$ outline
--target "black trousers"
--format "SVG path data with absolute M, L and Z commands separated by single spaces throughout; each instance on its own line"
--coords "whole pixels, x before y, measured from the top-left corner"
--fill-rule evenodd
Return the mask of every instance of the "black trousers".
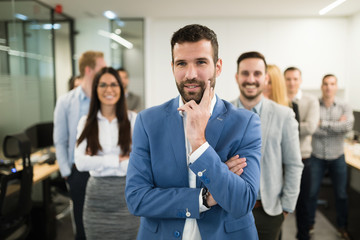
M 297 238 L 300 240 L 308 240 L 310 239 L 309 230 L 310 226 L 309 225 L 309 203 L 310 197 L 311 177 L 310 160 L 308 159 L 303 159 L 304 168 L 302 174 L 301 179 L 300 192 L 296 206 L 296 218 L 297 230 L 298 230 L 297 234 Z
M 76 234 L 75 239 L 78 240 L 86 239 L 83 223 L 83 211 L 86 188 L 86 185 L 89 177 L 89 173 L 87 172 L 80 172 L 76 169 L 75 165 L 72 169 L 71 175 L 67 178 L 67 182 L 69 186 L 69 191 L 73 204 L 73 213 L 75 222 L 76 230 Z
M 268 215 L 264 210 L 263 207 L 253 208 L 253 213 L 255 220 L 256 227 L 258 232 L 259 240 L 278 240 L 279 238 L 281 228 L 284 220 L 284 216 L 282 212 L 280 215 L 272 216 Z

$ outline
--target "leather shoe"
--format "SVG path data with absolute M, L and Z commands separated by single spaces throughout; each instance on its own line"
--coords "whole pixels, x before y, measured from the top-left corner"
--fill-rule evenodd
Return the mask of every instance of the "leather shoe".
M 341 239 L 346 240 L 350 240 L 352 239 L 349 234 L 347 230 L 343 228 L 339 228 L 338 231 L 338 233 Z

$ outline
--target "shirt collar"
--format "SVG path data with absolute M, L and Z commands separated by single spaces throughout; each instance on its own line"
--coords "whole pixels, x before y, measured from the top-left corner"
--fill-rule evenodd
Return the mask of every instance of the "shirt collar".
M 86 95 L 84 91 L 81 86 L 82 85 L 78 86 L 79 92 L 79 97 L 81 101 L 87 99 L 89 99 Z
M 337 105 L 338 100 L 335 96 L 334 101 L 332 105 L 335 106 Z M 322 98 L 320 97 L 319 99 L 320 105 L 324 105 L 324 102 Z
M 212 115 L 214 107 L 216 103 L 217 99 L 216 95 L 215 93 L 211 101 L 210 111 L 210 115 Z M 179 107 L 183 106 L 184 104 L 182 100 L 182 98 L 183 97 L 179 96 Z M 181 111 L 179 111 L 180 116 L 184 117 L 183 116 L 183 112 Z
M 107 118 L 106 118 L 102 115 L 101 110 L 98 110 L 97 117 L 98 120 L 103 121 L 108 121 Z M 111 121 L 112 124 L 115 120 L 117 123 L 117 118 L 115 118 Z
M 303 90 L 299 89 L 297 94 L 295 96 L 293 100 L 301 100 L 301 99 L 303 95 L 302 91 Z
M 253 111 L 254 113 L 258 113 L 256 114 L 260 115 L 262 107 L 263 99 L 263 97 L 262 97 L 258 104 L 257 104 L 250 110 Z M 239 97 L 238 99 L 238 107 L 241 108 L 245 109 L 245 108 L 241 102 Z

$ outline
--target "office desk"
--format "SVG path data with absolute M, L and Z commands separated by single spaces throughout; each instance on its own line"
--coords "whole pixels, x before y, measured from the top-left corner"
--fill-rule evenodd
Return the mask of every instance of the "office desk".
M 58 171 L 60 169 L 56 161 L 55 164 L 50 165 L 48 164 L 41 164 L 37 163 L 33 164 L 33 183 L 37 183 L 48 178 L 50 175 Z M 21 170 L 22 168 L 22 161 L 18 161 L 15 165 L 17 170 Z
M 36 221 L 33 221 L 32 227 L 32 231 L 29 235 L 34 239 L 47 239 L 51 240 L 56 238 L 56 228 L 55 207 L 52 200 L 51 193 L 50 175 L 58 171 L 59 167 L 56 160 L 55 163 L 50 165 L 46 163 L 42 164 L 38 163 L 32 163 L 33 169 L 33 184 L 38 183 L 42 184 L 42 198 L 41 202 L 34 202 L 33 206 L 33 210 L 38 209 L 32 213 L 32 218 L 36 219 Z M 22 170 L 22 160 L 20 160 L 15 163 L 16 170 Z M 40 152 L 30 155 L 34 157 L 40 154 Z
M 358 143 L 356 144 L 349 141 L 345 141 L 344 148 L 345 157 L 346 161 L 347 164 L 358 170 L 360 170 L 360 144 Z

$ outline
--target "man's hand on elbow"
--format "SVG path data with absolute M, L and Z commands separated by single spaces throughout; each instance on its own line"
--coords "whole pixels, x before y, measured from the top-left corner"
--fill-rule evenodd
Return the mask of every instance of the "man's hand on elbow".
M 247 166 L 246 159 L 247 158 L 240 158 L 239 155 L 235 155 L 224 163 L 228 166 L 229 170 L 239 176 L 243 173 L 244 170 L 243 169 Z
M 217 203 L 213 197 L 210 192 L 209 193 L 206 199 L 207 203 L 208 206 L 211 207 L 216 205 Z

